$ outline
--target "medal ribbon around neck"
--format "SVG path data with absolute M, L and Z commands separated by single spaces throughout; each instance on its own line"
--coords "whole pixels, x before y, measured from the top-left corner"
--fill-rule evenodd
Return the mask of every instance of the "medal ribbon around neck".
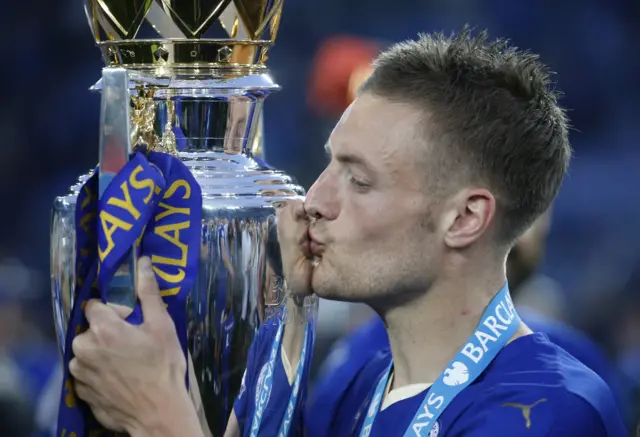
M 515 309 L 509 293 L 508 285 L 505 285 L 492 300 L 483 314 L 476 330 L 427 392 L 421 405 L 404 434 L 404 437 L 427 437 L 438 419 L 455 397 L 480 376 L 519 328 L 521 320 Z M 391 363 L 377 385 L 360 433 L 360 437 L 368 437 L 371 433 L 374 422 L 380 408 L 393 364 Z
M 143 153 L 137 152 L 120 172 L 113 178 L 100 198 L 98 198 L 98 171 L 82 186 L 76 203 L 76 253 L 74 303 L 67 328 L 64 359 L 64 381 L 61 395 L 57 433 L 57 437 L 105 437 L 112 434 L 99 424 L 86 404 L 75 396 L 72 377 L 69 372 L 69 363 L 73 357 L 72 344 L 74 337 L 88 328 L 88 323 L 84 315 L 84 306 L 89 299 L 97 298 L 106 303 L 108 287 L 118 280 L 117 271 L 135 250 L 135 259 L 141 256 L 150 257 L 163 300 L 174 323 L 184 353 L 187 358 L 187 336 L 186 299 L 197 277 L 200 247 L 202 206 L 202 196 L 200 187 L 188 168 L 175 156 L 156 152 Z M 143 323 L 143 315 L 138 301 L 126 321 L 135 325 Z

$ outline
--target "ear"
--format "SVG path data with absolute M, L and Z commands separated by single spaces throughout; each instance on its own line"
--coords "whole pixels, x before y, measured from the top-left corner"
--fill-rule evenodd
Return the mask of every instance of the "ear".
M 496 202 L 494 197 L 491 192 L 485 189 L 465 189 L 458 193 L 447 202 L 446 221 L 444 231 L 444 240 L 447 247 L 454 249 L 462 249 L 469 246 L 479 239 L 486 233 L 494 218 L 496 207 Z

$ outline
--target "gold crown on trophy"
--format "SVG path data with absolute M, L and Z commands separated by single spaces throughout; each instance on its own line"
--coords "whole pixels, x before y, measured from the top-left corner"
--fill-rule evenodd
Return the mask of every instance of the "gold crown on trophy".
M 141 69 L 172 68 L 183 69 L 234 68 L 262 70 L 266 61 L 268 50 L 275 40 L 282 11 L 283 0 L 85 0 L 85 8 L 92 31 L 108 66 Z

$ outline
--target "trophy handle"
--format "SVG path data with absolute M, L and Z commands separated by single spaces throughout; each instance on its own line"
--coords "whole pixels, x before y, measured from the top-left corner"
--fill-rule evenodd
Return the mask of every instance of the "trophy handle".
M 107 68 L 102 69 L 102 86 L 99 139 L 99 170 L 98 192 L 100 198 L 111 181 L 127 164 L 132 151 L 130 128 L 130 107 L 129 78 L 127 70 L 123 68 Z M 106 291 L 106 302 L 113 304 L 126 307 L 132 311 L 136 301 L 136 252 L 133 246 L 127 257 L 112 279 Z

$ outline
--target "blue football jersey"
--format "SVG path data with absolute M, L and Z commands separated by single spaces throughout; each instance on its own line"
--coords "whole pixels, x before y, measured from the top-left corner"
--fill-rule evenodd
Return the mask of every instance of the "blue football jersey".
M 390 348 L 386 330 L 380 318 L 374 317 L 369 321 L 361 325 L 349 334 L 338 340 L 321 367 L 320 372 L 310 397 L 310 404 L 326 406 L 335 405 L 336 397 L 347 387 L 342 381 L 352 379 L 372 355 Z M 548 338 L 599 375 L 607 384 L 613 393 L 618 407 L 623 411 L 626 407 L 619 378 L 617 373 L 602 350 L 585 335 L 579 331 L 563 323 L 551 320 L 528 309 L 518 309 L 519 313 L 525 323 L 535 332 L 540 332 L 546 334 Z
M 379 354 L 388 352 L 389 344 L 387 333 L 381 319 L 374 316 L 369 322 L 365 323 L 348 335 L 338 341 L 324 362 L 309 398 L 308 407 L 317 413 L 308 417 L 309 437 L 325 436 L 332 416 L 343 396 L 356 376 L 362 371 L 365 364 Z M 625 411 L 626 404 L 623 399 L 622 392 L 616 373 L 604 354 L 590 339 L 580 332 L 564 324 L 550 320 L 526 309 L 520 309 L 519 313 L 524 321 L 533 331 L 546 334 L 548 338 L 599 375 L 607 384 L 613 393 L 617 405 L 621 412 Z
M 277 436 L 286 413 L 292 392 L 292 388 L 284 366 L 281 347 L 279 347 L 275 359 L 273 371 L 268 367 L 272 346 L 279 327 L 273 323 L 263 323 L 259 328 L 249 352 L 247 366 L 239 394 L 234 405 L 234 410 L 244 437 L 250 437 L 254 417 L 260 404 L 260 388 L 264 386 L 266 378 L 272 377 L 271 391 L 263 404 L 263 411 L 259 412 L 262 418 L 258 433 L 254 434 L 260 436 Z M 303 436 L 306 406 L 307 390 L 307 383 L 312 355 L 313 341 L 313 335 L 308 335 L 307 340 L 307 356 L 303 364 L 301 381 L 299 394 L 292 415 L 288 436 L 293 437 Z
M 581 437 L 586 435 L 596 437 L 626 437 L 626 432 L 610 391 L 604 382 L 596 374 L 549 340 L 546 335 L 537 333 L 517 339 L 504 347 L 479 378 L 457 396 L 442 414 L 431 431 L 430 437 L 479 437 L 484 436 L 501 437 L 524 435 L 535 437 Z M 377 383 L 391 361 L 391 353 L 387 349 L 373 354 L 339 395 L 335 408 L 328 412 L 310 405 L 306 426 L 310 436 L 335 437 L 358 436 Z M 427 392 L 394 402 L 379 412 L 373 425 L 370 437 L 386 437 L 403 436 Z M 319 418 L 326 423 L 320 426 Z

